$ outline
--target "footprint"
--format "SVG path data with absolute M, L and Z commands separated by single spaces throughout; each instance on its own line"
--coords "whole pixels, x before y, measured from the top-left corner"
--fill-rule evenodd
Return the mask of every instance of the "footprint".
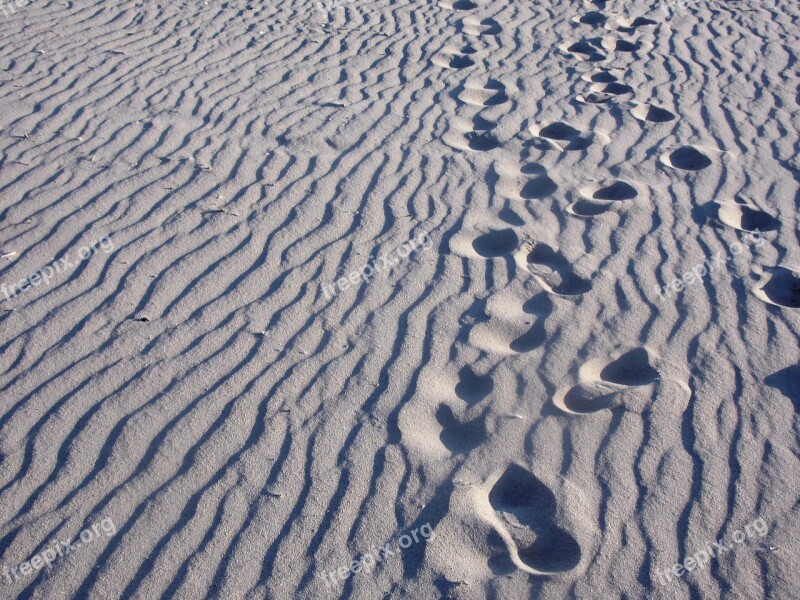
M 531 243 L 527 246 L 528 252 L 526 260 L 528 270 L 545 290 L 553 294 L 561 296 L 576 296 L 586 293 L 591 287 L 591 283 L 574 274 L 572 267 L 568 260 L 549 246 L 543 243 Z
M 466 134 L 467 144 L 468 148 L 475 151 L 488 151 L 496 148 L 500 146 L 500 142 L 492 134 L 485 132 L 471 132 Z
M 590 86 L 590 93 L 602 94 L 606 94 L 614 96 L 633 94 L 633 89 L 628 85 L 618 82 L 611 82 L 609 83 L 597 83 Z
M 785 308 L 795 309 L 800 308 L 800 272 L 782 267 L 764 267 L 762 271 L 762 281 L 754 290 L 755 295 L 766 303 Z
M 569 41 L 559 45 L 559 49 L 579 60 L 590 62 L 598 62 L 605 59 L 606 55 L 599 50 L 603 47 L 599 42 L 587 40 L 579 40 L 577 41 Z
M 795 412 L 800 412 L 800 365 L 795 364 L 778 371 L 777 371 L 764 379 L 764 382 L 769 386 L 778 390 L 792 402 Z
M 628 85 L 616 81 L 607 83 L 596 83 L 590 86 L 588 94 L 577 95 L 576 101 L 586 104 L 597 104 L 609 102 L 619 96 L 626 95 L 630 95 L 634 93 L 633 89 Z
M 618 179 L 609 185 L 602 185 L 604 187 L 586 188 L 581 192 L 588 195 L 591 194 L 591 198 L 598 200 L 621 201 L 635 199 L 638 195 L 638 191 L 631 185 Z
M 441 404 L 437 410 L 436 417 L 442 429 L 439 437 L 445 447 L 453 454 L 464 454 L 469 452 L 482 444 L 488 437 L 486 422 L 486 411 L 471 421 L 465 421 L 456 417 L 452 409 L 447 404 Z
M 579 371 L 579 383 L 565 392 L 560 391 L 555 394 L 552 402 L 563 412 L 574 415 L 585 415 L 612 408 L 620 404 L 622 392 L 651 384 L 658 380 L 658 372 L 652 367 L 649 353 L 643 348 L 635 348 L 610 361 L 592 360 L 583 365 Z
M 591 218 L 605 213 L 615 208 L 612 202 L 598 202 L 585 199 L 581 199 L 567 206 L 566 210 L 571 214 L 578 217 Z
M 522 304 L 514 293 L 493 295 L 487 303 L 480 318 L 464 325 L 471 325 L 468 336 L 469 344 L 475 348 L 495 356 L 508 356 L 530 352 L 542 346 L 548 338 L 544 324 L 547 317 L 552 313 L 553 305 L 546 292 L 542 292 Z
M 657 25 L 656 21 L 643 17 L 637 17 L 633 19 L 617 16 L 608 20 L 605 28 L 620 31 L 627 33 L 632 33 L 640 27 L 646 26 Z
M 482 376 L 475 373 L 471 367 L 465 366 L 459 372 L 459 381 L 455 388 L 455 392 L 458 397 L 466 403 L 471 406 L 479 403 L 491 393 L 494 387 L 494 383 L 491 377 L 487 375 Z
M 597 11 L 592 11 L 573 17 L 572 21 L 576 23 L 589 25 L 593 26 L 602 25 L 606 22 L 607 16 L 601 12 Z
M 545 140 L 560 151 L 570 151 L 583 150 L 589 147 L 593 143 L 592 135 L 581 131 L 564 122 L 556 121 L 558 122 L 535 124 L 530 126 L 529 131 L 536 137 Z M 602 142 L 607 143 L 607 136 L 603 136 Z
M 611 69 L 604 69 L 600 68 L 582 75 L 582 80 L 593 83 L 611 83 L 619 80 L 619 76 L 615 75 Z
M 519 247 L 519 240 L 516 233 L 513 229 L 508 228 L 506 229 L 493 231 L 480 236 L 473 241 L 473 248 L 477 254 L 485 258 L 494 258 L 512 254 Z
M 446 133 L 443 139 L 447 144 L 459 150 L 467 151 L 484 152 L 500 147 L 500 142 L 495 136 L 486 131 L 475 131 L 469 130 L 460 135 L 450 132 Z
M 519 567 L 533 574 L 550 574 L 566 572 L 576 567 L 581 561 L 581 549 L 576 539 L 556 524 L 558 514 L 556 499 L 551 490 L 526 469 L 518 465 L 511 465 L 495 483 L 488 494 L 489 503 L 505 527 L 505 531 L 500 532 L 512 560 Z
M 529 352 L 543 345 L 547 338 L 547 334 L 544 325 L 545 320 L 553 311 L 553 303 L 545 291 L 534 296 L 524 303 L 522 307 L 523 313 L 536 316 L 537 320 L 529 331 L 511 342 L 510 346 L 513 351 L 520 353 L 524 353 Z
M 675 115 L 671 112 L 655 105 L 644 103 L 636 103 L 636 106 L 631 110 L 631 114 L 636 118 L 641 121 L 658 123 L 671 121 L 675 119 Z
M 468 17 L 462 20 L 462 30 L 465 34 L 473 36 L 479 36 L 483 35 L 492 36 L 498 36 L 502 31 L 502 27 L 496 20 L 489 18 L 481 20 L 474 17 Z
M 778 220 L 767 213 L 743 203 L 720 201 L 715 201 L 717 219 L 724 224 L 737 230 L 747 232 L 760 231 L 760 232 L 777 230 L 781 224 Z
M 567 211 L 576 216 L 583 217 L 593 217 L 604 213 L 610 210 L 617 210 L 622 208 L 621 203 L 637 198 L 639 193 L 633 186 L 623 181 L 615 181 L 611 183 L 599 184 L 583 188 L 580 192 L 584 198 L 568 206 Z
M 614 95 L 600 92 L 592 92 L 585 94 L 580 94 L 576 96 L 576 101 L 583 104 L 600 104 L 607 103 L 614 99 Z
M 574 386 L 563 398 L 562 403 L 571 413 L 584 415 L 589 414 L 613 407 L 614 401 L 618 394 L 617 390 L 610 392 L 602 388 L 596 388 L 592 386 Z
M 506 94 L 505 87 L 501 82 L 494 80 L 490 80 L 485 83 L 467 82 L 461 89 L 457 95 L 458 99 L 470 105 L 483 107 L 500 105 L 510 100 Z
M 641 49 L 649 49 L 649 46 L 643 42 L 633 42 L 612 37 L 607 37 L 602 39 L 601 45 L 605 49 L 609 51 L 627 53 L 634 53 Z
M 520 192 L 520 196 L 524 199 L 529 200 L 542 199 L 552 195 L 557 191 L 558 185 L 550 178 L 546 175 L 542 175 L 528 180 L 525 184 Z
M 604 367 L 600 372 L 600 379 L 607 382 L 625 386 L 639 386 L 651 384 L 658 377 L 658 373 L 650 364 L 650 358 L 648 352 L 643 348 L 636 348 L 627 352 Z
M 478 5 L 470 0 L 457 0 L 456 2 L 452 2 L 446 1 L 439 2 L 439 6 L 446 9 L 455 10 L 472 10 L 478 7 Z
M 457 51 L 449 50 L 445 50 L 441 55 L 437 55 L 431 60 L 434 64 L 442 68 L 461 69 L 475 65 L 475 62 L 468 56 Z
M 686 146 L 674 150 L 668 154 L 666 153 L 661 156 L 661 162 L 673 168 L 690 171 L 698 171 L 709 167 L 712 163 L 711 159 L 696 148 L 692 146 Z
M 479 115 L 475 115 L 472 120 L 472 126 L 475 131 L 490 131 L 496 128 L 497 124 L 484 118 Z
M 558 186 L 547 174 L 546 170 L 540 165 L 533 163 L 523 167 L 521 171 L 523 174 L 531 176 L 524 184 L 520 192 L 520 198 L 527 200 L 536 200 L 545 198 L 557 192 Z

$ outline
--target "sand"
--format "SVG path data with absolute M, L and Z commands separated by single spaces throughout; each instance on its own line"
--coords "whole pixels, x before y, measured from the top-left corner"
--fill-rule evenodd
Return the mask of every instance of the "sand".
M 800 339 L 798 3 L 791 0 L 582 2 L 249 0 L 152 2 L 15 0 L 0 6 L 0 379 L 0 597 L 48 599 L 541 598 L 798 598 Z

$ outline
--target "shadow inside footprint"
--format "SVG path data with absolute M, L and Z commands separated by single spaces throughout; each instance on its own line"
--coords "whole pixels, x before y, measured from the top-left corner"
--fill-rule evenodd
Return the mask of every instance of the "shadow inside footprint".
M 600 25 L 606 22 L 607 18 L 606 15 L 598 11 L 593 12 L 585 13 L 578 18 L 578 22 L 582 24 L 593 25 Z
M 656 122 L 658 123 L 671 121 L 675 119 L 675 115 L 666 109 L 651 105 L 643 105 L 637 107 L 638 111 L 634 110 L 634 116 L 648 122 Z
M 555 122 L 544 127 L 540 130 L 538 135 L 548 139 L 562 141 L 571 141 L 580 138 L 581 132 L 577 129 L 563 122 Z
M 638 192 L 630 185 L 622 181 L 617 181 L 609 186 L 600 189 L 593 193 L 593 198 L 597 200 L 606 200 L 617 201 L 630 200 L 635 198 L 638 196 Z
M 529 331 L 511 342 L 510 347 L 514 352 L 522 353 L 529 352 L 541 346 L 546 340 L 546 333 L 543 322 L 540 320 Z
M 452 5 L 454 9 L 459 10 L 471 10 L 477 8 L 478 5 L 470 0 L 459 0 Z
M 628 386 L 635 386 L 646 385 L 653 382 L 658 376 L 658 372 L 650 365 L 648 352 L 643 348 L 637 348 L 627 352 L 614 361 L 608 364 L 600 373 L 600 378 L 608 382 Z
M 800 274 L 785 268 L 777 267 L 770 270 L 772 274 L 767 283 L 760 288 L 761 291 L 772 304 L 788 308 L 800 308 Z
M 513 253 L 517 248 L 519 243 L 517 235 L 513 229 L 508 228 L 501 230 L 493 231 L 485 234 L 477 238 L 473 241 L 473 248 L 479 255 L 485 258 L 493 258 Z
M 491 377 L 478 375 L 469 367 L 465 366 L 459 372 L 459 382 L 455 387 L 455 392 L 458 397 L 470 406 L 478 403 L 490 394 L 494 385 Z
M 545 198 L 551 195 L 557 191 L 558 185 L 551 179 L 548 176 L 545 175 L 528 180 L 520 192 L 520 196 L 524 199 L 528 200 Z
M 494 485 L 489 494 L 489 503 L 508 527 L 508 531 L 517 547 L 517 552 L 521 561 L 533 570 L 545 573 L 551 573 L 568 571 L 579 564 L 581 557 L 581 548 L 574 538 L 554 523 L 557 513 L 556 499 L 553 493 L 531 473 L 519 465 L 511 465 Z
M 473 150 L 478 151 L 487 151 L 492 150 L 500 146 L 499 140 L 490 134 L 485 132 L 479 133 L 475 132 L 471 132 L 466 135 L 468 142 L 468 147 Z
M 484 89 L 497 92 L 485 101 L 485 106 L 494 106 L 502 104 L 508 101 L 508 97 L 505 91 L 505 87 L 501 82 L 494 80 L 489 80 Z
M 477 114 L 472 120 L 473 129 L 476 131 L 489 131 L 497 127 L 495 123 L 484 118 Z
M 625 84 L 617 82 L 612 82 L 607 84 L 601 89 L 595 91 L 598 93 L 614 95 L 624 95 L 633 93 L 633 89 L 629 86 Z
M 780 221 L 767 213 L 746 205 L 729 202 L 723 203 L 715 203 L 716 207 L 716 216 L 721 222 L 730 227 L 743 231 L 752 232 L 757 230 L 761 232 L 777 230 L 780 226 Z
M 764 379 L 765 384 L 778 390 L 792 402 L 795 412 L 800 412 L 800 365 L 792 365 L 776 372 Z
M 615 82 L 619 79 L 611 73 L 607 71 L 601 71 L 591 76 L 590 80 L 595 83 L 611 83 Z
M 465 19 L 462 24 L 465 32 L 469 35 L 481 35 L 496 36 L 502 33 L 502 28 L 499 22 L 492 18 L 488 18 L 481 21 L 479 21 L 472 19 Z
M 585 41 L 579 41 L 567 47 L 567 52 L 579 55 L 583 57 L 583 59 L 589 62 L 598 62 L 603 60 L 606 58 L 605 54 L 599 52 L 597 48 L 590 43 Z
M 528 255 L 526 262 L 530 265 L 544 267 L 544 272 L 540 269 L 534 269 L 534 273 L 538 274 L 552 292 L 561 295 L 580 295 L 590 290 L 591 286 L 589 281 L 584 280 L 573 273 L 569 261 L 550 247 L 543 243 L 537 243 Z
M 442 428 L 440 439 L 446 448 L 454 454 L 467 453 L 482 444 L 488 437 L 485 421 L 485 413 L 469 422 L 463 422 L 456 418 L 451 408 L 445 404 L 441 404 L 437 410 L 436 417 Z
M 696 171 L 704 169 L 710 166 L 712 162 L 708 157 L 692 147 L 682 147 L 671 152 L 669 156 L 669 161 L 672 166 L 679 169 Z
M 614 44 L 614 50 L 620 52 L 626 52 L 630 53 L 634 52 L 639 49 L 639 44 L 630 42 L 625 40 L 617 40 Z
M 564 396 L 563 401 L 565 407 L 574 413 L 587 414 L 610 408 L 617 392 L 605 393 L 594 393 L 589 389 L 580 385 L 574 387 Z
M 476 63 L 472 59 L 466 56 L 453 56 L 449 61 L 449 66 L 454 69 L 460 69 L 472 66 Z
M 591 140 L 588 136 L 584 137 L 581 131 L 563 122 L 557 122 L 547 125 L 534 134 L 542 138 L 555 142 L 569 142 L 565 147 L 558 146 L 563 150 L 583 150 L 591 145 Z
M 610 202 L 594 202 L 586 199 L 582 199 L 575 202 L 568 207 L 569 212 L 580 217 L 594 217 L 609 211 L 611 204 Z

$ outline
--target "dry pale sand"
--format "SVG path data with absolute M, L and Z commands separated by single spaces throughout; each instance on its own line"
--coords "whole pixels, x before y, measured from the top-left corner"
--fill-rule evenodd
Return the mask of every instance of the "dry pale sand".
M 52 599 L 537 598 L 800 598 L 800 427 L 799 40 L 800 8 L 796 0 L 588 1 L 187 1 L 3 0 L 0 11 L 0 512 L 0 598 Z

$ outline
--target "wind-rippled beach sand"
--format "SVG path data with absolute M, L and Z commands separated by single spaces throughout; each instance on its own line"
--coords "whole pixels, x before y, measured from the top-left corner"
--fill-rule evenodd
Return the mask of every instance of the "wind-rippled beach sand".
M 800 237 L 798 223 L 800 171 L 800 7 L 795 0 L 590 1 L 416 0 L 2 1 L 0 21 L 0 598 L 70 599 L 651 599 L 798 599 L 800 562 Z

